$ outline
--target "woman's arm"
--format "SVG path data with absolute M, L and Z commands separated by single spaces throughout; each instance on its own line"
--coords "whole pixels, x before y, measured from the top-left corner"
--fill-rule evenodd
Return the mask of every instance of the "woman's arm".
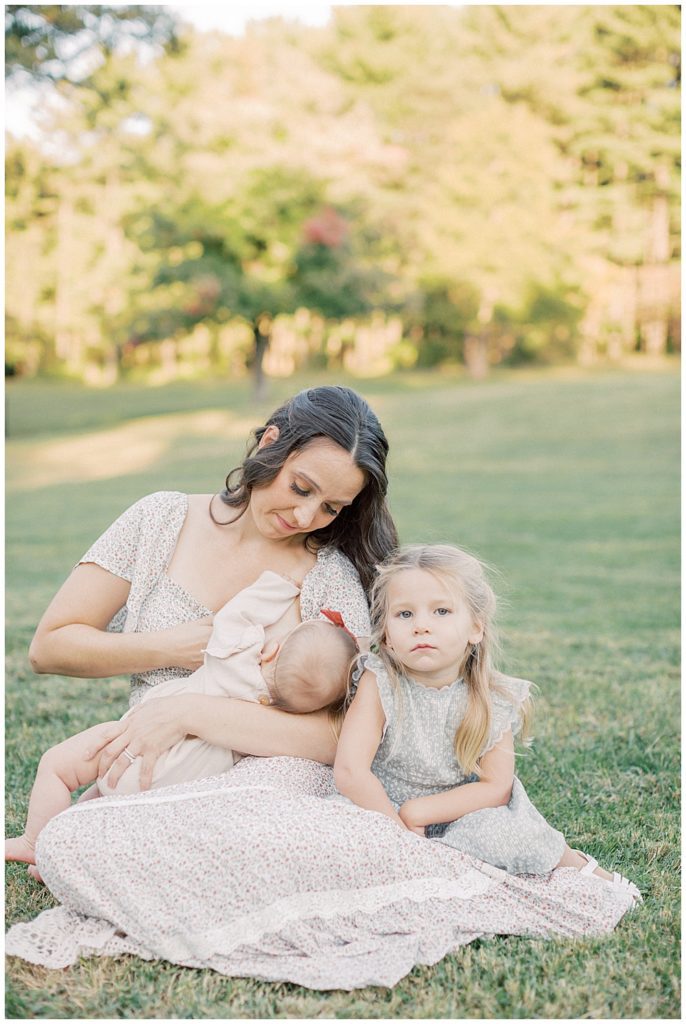
M 382 738 L 385 717 L 373 673 L 365 671 L 360 679 L 356 693 L 344 720 L 334 763 L 334 779 L 339 792 L 363 808 L 381 812 L 403 825 L 382 784 L 371 771 L 371 765 Z
M 295 756 L 332 765 L 336 749 L 336 739 L 328 714 L 325 710 L 305 715 L 293 714 L 252 702 L 217 696 L 184 694 L 170 697 L 150 698 L 132 709 L 112 730 L 100 755 L 99 778 L 113 766 L 108 781 L 113 787 L 131 762 L 121 753 L 125 749 L 142 758 L 140 782 L 141 789 L 147 789 L 151 785 L 154 766 L 159 756 L 186 736 L 196 736 L 214 745 L 259 756 Z
M 39 623 L 28 653 L 34 672 L 100 678 L 123 674 L 138 673 L 171 666 L 194 670 L 203 663 L 203 651 L 211 633 L 211 618 L 206 618 L 177 626 L 171 629 L 147 633 L 109 633 L 105 631 L 112 618 L 127 601 L 131 583 L 92 563 L 86 563 L 76 567 L 55 596 Z
M 399 815 L 408 827 L 424 826 L 437 823 L 451 822 L 473 811 L 507 804 L 510 798 L 514 774 L 514 749 L 512 732 L 510 729 L 494 747 L 485 754 L 480 762 L 481 776 L 478 782 L 465 784 L 444 792 L 408 801 L 400 808 Z

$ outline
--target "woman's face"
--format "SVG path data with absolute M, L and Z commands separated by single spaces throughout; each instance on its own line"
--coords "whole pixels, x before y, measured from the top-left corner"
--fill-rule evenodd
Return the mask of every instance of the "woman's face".
M 303 449 L 290 455 L 274 480 L 266 486 L 253 488 L 249 508 L 259 532 L 268 539 L 286 540 L 324 528 L 330 524 L 344 507 L 350 505 L 366 484 L 366 474 L 356 466 L 350 453 L 328 439 L 318 437 Z M 265 431 L 260 448 L 274 440 L 274 436 Z

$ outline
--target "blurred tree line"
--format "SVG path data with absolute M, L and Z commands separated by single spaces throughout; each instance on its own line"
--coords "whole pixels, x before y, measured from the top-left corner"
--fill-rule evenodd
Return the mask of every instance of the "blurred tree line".
M 9 138 L 6 149 L 6 361 L 12 374 L 61 373 L 100 383 L 135 375 L 246 371 L 288 373 L 300 365 L 341 365 L 355 372 L 381 372 L 399 366 L 463 363 L 475 377 L 501 362 L 619 359 L 630 353 L 662 354 L 679 348 L 680 13 L 679 6 L 345 7 L 336 9 L 327 28 L 305 28 L 279 19 L 250 24 L 243 39 L 175 27 L 167 6 L 6 6 L 6 68 L 10 87 L 31 79 L 43 100 L 39 139 Z

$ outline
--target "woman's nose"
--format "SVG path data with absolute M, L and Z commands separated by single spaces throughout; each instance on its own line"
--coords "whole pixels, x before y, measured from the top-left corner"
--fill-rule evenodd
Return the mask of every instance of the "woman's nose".
M 307 503 L 300 504 L 294 507 L 293 514 L 299 527 L 306 528 L 312 523 L 316 513 L 316 507 L 314 503 L 306 502 Z

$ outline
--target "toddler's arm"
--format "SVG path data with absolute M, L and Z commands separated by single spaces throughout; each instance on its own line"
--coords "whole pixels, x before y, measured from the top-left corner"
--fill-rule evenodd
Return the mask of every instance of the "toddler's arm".
M 399 816 L 408 827 L 423 826 L 454 821 L 473 811 L 505 805 L 510 799 L 514 774 L 514 748 L 512 731 L 508 730 L 497 744 L 480 759 L 481 776 L 478 782 L 464 784 L 448 791 L 407 801 L 400 809 Z
M 340 793 L 362 807 L 383 813 L 405 827 L 379 780 L 371 773 L 371 765 L 381 740 L 385 717 L 373 673 L 365 671 L 361 678 L 354 698 L 344 720 L 338 744 L 334 765 L 334 780 Z

